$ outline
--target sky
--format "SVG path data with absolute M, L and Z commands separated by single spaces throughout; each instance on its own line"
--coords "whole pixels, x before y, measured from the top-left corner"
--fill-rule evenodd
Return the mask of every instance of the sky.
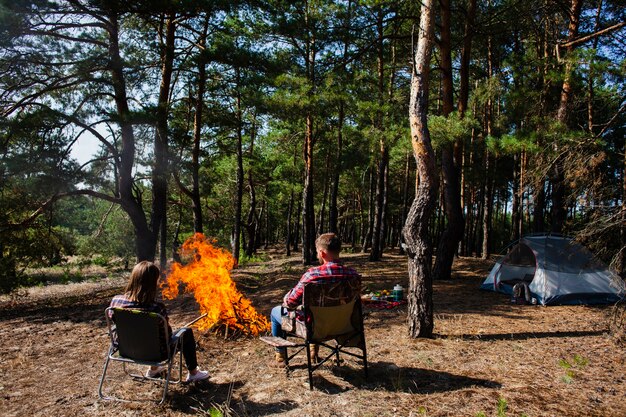
M 77 160 L 79 164 L 83 164 L 89 161 L 92 157 L 98 151 L 99 147 L 99 141 L 92 135 L 87 133 L 80 136 L 80 137 L 77 141 L 72 148 L 70 153 L 71 157 Z

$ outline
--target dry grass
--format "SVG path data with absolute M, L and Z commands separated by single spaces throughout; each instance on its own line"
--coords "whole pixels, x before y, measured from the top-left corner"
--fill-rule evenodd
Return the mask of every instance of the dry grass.
M 456 261 L 453 280 L 435 283 L 435 339 L 411 340 L 407 336 L 405 310 L 373 311 L 366 317 L 366 332 L 371 376 L 365 381 L 360 365 L 347 358 L 342 367 L 327 366 L 315 373 L 315 390 L 309 391 L 304 360 L 295 360 L 295 368 L 290 377 L 265 365 L 272 356 L 271 350 L 257 339 L 224 340 L 211 333 L 197 334 L 200 363 L 212 372 L 210 383 L 174 386 L 165 405 L 158 407 L 151 402 L 117 403 L 98 401 L 96 390 L 108 342 L 102 312 L 112 296 L 120 291 L 124 277 L 95 283 L 72 284 L 37 290 L 19 301 L 0 301 L 0 416 L 42 415 L 210 415 L 210 410 L 233 416 L 457 416 L 626 416 L 626 352 L 608 334 L 610 307 L 565 306 L 548 308 L 510 305 L 506 296 L 476 290 L 491 265 L 478 260 L 466 258 Z M 286 259 L 276 253 L 268 253 L 271 260 L 259 265 L 250 265 L 234 274 L 239 286 L 265 315 L 304 270 L 296 257 Z M 406 258 L 388 254 L 381 263 L 369 263 L 363 255 L 346 255 L 344 260 L 362 273 L 365 283 L 376 289 L 390 288 L 398 282 L 407 287 Z M 124 396 L 158 395 L 159 386 L 115 377 L 111 381 Z M 183 323 L 198 314 L 194 300 L 187 296 L 168 302 L 172 323 Z

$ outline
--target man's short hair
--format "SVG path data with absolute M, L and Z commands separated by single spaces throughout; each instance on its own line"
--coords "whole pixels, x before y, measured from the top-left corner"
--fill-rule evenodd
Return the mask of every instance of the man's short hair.
M 341 250 L 341 242 L 338 236 L 334 233 L 326 233 L 319 236 L 316 240 L 315 245 L 318 250 L 324 250 L 325 252 L 329 252 L 334 254 L 338 254 Z

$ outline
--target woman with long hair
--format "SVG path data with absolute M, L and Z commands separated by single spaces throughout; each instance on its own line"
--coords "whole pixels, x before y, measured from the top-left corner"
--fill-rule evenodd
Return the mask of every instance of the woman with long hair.
M 172 336 L 172 330 L 169 324 L 169 319 L 164 303 L 156 301 L 158 279 L 160 275 L 160 270 L 154 263 L 147 261 L 143 261 L 136 264 L 132 271 L 124 294 L 115 296 L 110 303 L 110 307 L 115 308 L 125 308 L 157 313 L 165 317 L 168 323 L 168 341 Z M 186 382 L 205 380 L 209 377 L 209 373 L 200 369 L 197 362 L 195 339 L 191 328 L 184 328 L 183 337 L 182 352 L 188 372 Z M 152 367 L 146 371 L 146 376 L 152 378 L 157 377 L 166 371 L 168 367 L 164 366 Z

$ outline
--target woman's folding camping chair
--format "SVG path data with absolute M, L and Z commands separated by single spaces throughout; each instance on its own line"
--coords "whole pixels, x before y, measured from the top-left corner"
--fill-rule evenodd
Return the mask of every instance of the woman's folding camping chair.
M 310 390 L 313 388 L 312 377 L 313 372 L 334 356 L 338 366 L 340 362 L 340 353 L 355 357 L 362 360 L 366 379 L 368 374 L 366 349 L 360 293 L 361 287 L 360 277 L 354 277 L 336 276 L 328 279 L 306 283 L 304 287 L 302 310 L 303 314 L 302 320 L 295 319 L 295 324 L 287 327 L 286 338 L 293 337 L 303 340 L 299 343 L 289 344 L 285 348 L 297 348 L 296 352 L 287 356 L 286 363 L 288 369 L 290 360 L 302 350 L 306 351 Z M 320 357 L 318 363 L 313 364 L 311 358 L 311 346 L 314 344 L 330 349 L 330 353 Z
M 179 383 L 182 378 L 182 333 L 183 329 L 169 338 L 168 324 L 166 318 L 156 313 L 137 310 L 108 307 L 105 312 L 111 344 L 107 354 L 98 391 L 100 398 L 107 400 L 131 401 L 112 396 L 103 395 L 103 386 L 110 361 L 122 362 L 124 372 L 135 379 L 159 381 L 163 381 L 161 378 L 153 378 L 132 372 L 127 369 L 127 364 L 132 364 L 152 366 L 167 366 L 167 371 L 164 383 L 163 393 L 159 405 L 165 400 L 169 383 Z M 171 381 L 172 367 L 177 351 L 179 355 L 178 379 Z

